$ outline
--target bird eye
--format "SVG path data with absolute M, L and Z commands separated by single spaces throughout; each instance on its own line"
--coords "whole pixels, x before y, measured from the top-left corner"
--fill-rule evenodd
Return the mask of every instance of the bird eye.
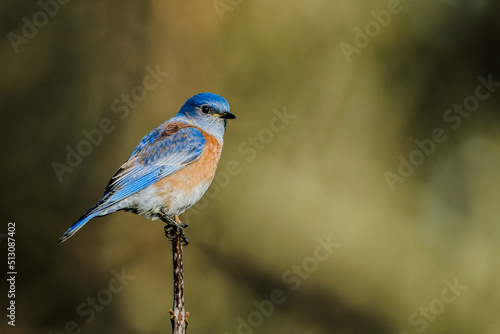
M 204 114 L 208 114 L 210 111 L 210 110 L 209 106 L 205 105 L 203 106 L 202 106 L 201 110 Z

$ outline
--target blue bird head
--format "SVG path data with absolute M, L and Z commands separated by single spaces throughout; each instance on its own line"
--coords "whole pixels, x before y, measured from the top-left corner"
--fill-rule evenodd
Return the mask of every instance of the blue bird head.
M 230 108 L 228 102 L 222 97 L 216 94 L 210 93 L 200 93 L 187 100 L 175 117 L 176 120 L 199 127 L 206 132 L 218 138 L 222 143 L 222 139 L 226 125 L 228 119 L 233 119 L 237 118 L 234 114 L 230 113 Z

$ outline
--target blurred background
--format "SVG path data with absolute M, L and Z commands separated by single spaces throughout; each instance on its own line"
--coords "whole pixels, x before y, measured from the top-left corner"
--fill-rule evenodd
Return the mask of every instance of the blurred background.
M 398 333 L 500 333 L 500 227 L 497 220 L 500 214 L 500 138 L 499 3 L 493 0 L 383 1 L 254 1 L 216 0 L 179 3 L 156 1 L 5 1 L 1 3 L 0 100 L 3 162 L 0 242 L 5 264 L 7 222 L 16 221 L 16 327 L 8 326 L 5 315 L 0 325 L 1 333 L 170 333 L 169 310 L 172 306 L 172 254 L 160 221 L 151 222 L 133 214 L 119 213 L 93 220 L 67 243 L 56 245 L 61 234 L 100 197 L 108 181 L 145 134 L 175 114 L 187 98 L 204 90 L 225 96 L 238 119 L 228 124 L 223 152 L 215 181 L 200 203 L 184 214 L 190 243 L 184 253 L 186 309 L 190 312 L 188 333 Z M 4 264 L 1 298 L 4 311 L 8 303 Z

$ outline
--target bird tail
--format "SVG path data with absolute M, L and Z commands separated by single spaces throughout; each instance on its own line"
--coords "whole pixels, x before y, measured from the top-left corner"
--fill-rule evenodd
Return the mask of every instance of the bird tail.
M 65 241 L 72 236 L 81 228 L 91 219 L 95 217 L 95 215 L 89 215 L 89 216 L 82 218 L 79 220 L 68 229 L 61 237 L 58 242 L 59 244 Z
M 89 221 L 93 218 L 102 215 L 100 206 L 103 202 L 103 199 L 102 199 L 91 208 L 72 225 L 61 237 L 58 242 L 59 244 L 65 241 L 72 236 Z

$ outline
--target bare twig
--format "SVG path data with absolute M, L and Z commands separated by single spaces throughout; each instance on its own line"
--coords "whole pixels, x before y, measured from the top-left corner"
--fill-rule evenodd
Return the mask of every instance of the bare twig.
M 185 312 L 184 303 L 184 292 L 183 269 L 183 254 L 181 238 L 181 234 L 179 234 L 172 240 L 173 260 L 174 293 L 173 309 L 170 310 L 172 327 L 172 334 L 185 334 L 188 322 L 186 317 L 190 314 Z

